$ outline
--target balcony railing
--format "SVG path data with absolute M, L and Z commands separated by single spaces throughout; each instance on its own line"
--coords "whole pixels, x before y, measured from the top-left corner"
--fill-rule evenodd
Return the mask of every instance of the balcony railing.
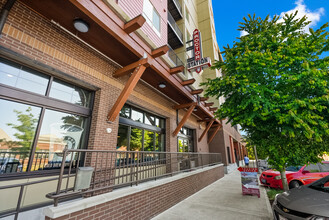
M 183 35 L 180 29 L 172 16 L 168 10 L 168 27 L 169 25 L 168 32 L 168 42 L 170 46 L 174 49 L 178 48 L 179 47 L 183 46 Z
M 148 180 L 161 178 L 170 175 L 181 172 L 222 163 L 221 154 L 215 153 L 179 153 L 157 152 L 116 151 L 90 150 L 63 150 L 63 157 L 67 160 L 63 160 L 56 192 L 47 195 L 48 198 L 54 199 L 54 205 L 57 206 L 59 200 L 73 197 L 81 195 L 91 196 L 109 191 L 115 188 L 129 185 L 131 186 Z M 92 167 L 93 171 L 90 186 L 85 189 L 77 190 L 76 182 L 79 182 L 79 166 Z M 70 182 L 75 184 L 70 189 Z M 69 157 L 69 168 L 65 166 L 68 162 Z
M 179 0 L 168 0 L 168 10 L 169 10 L 173 17 L 176 21 L 182 18 L 183 17 L 182 14 L 182 7 L 180 3 L 179 4 Z
M 179 66 L 184 65 L 184 64 L 178 56 L 170 46 L 168 45 L 169 47 L 168 56 L 173 63 L 177 66 Z

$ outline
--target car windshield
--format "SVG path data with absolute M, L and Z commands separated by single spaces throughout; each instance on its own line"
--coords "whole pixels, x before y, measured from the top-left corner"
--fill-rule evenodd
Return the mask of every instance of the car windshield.
M 315 182 L 309 186 L 309 188 L 313 188 L 312 189 L 320 191 L 329 193 L 329 175 Z
M 295 172 L 300 170 L 301 168 L 301 166 L 290 166 L 286 168 L 286 171 L 295 171 Z

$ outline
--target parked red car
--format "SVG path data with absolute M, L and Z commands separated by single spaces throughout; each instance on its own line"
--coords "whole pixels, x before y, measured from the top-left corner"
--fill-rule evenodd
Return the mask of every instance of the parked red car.
M 301 185 L 306 185 L 326 176 L 329 175 L 329 161 L 325 161 L 317 164 L 312 164 L 296 167 L 291 166 L 286 168 L 286 175 L 289 187 L 290 188 L 295 188 Z M 266 186 L 273 188 L 278 188 L 283 189 L 280 172 L 272 170 L 268 170 L 261 173 L 260 179 L 260 183 Z

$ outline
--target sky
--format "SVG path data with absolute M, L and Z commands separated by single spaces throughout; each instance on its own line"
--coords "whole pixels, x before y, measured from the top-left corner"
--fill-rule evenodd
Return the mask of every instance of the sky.
M 250 1 L 242 0 L 230 1 L 212 0 L 213 5 L 217 42 L 221 51 L 223 51 L 223 47 L 228 45 L 232 46 L 237 37 L 239 37 L 245 33 L 238 31 L 239 22 L 243 22 L 243 18 L 249 14 L 253 15 L 255 13 L 257 17 L 265 18 L 269 14 L 271 18 L 275 15 L 282 15 L 287 12 L 291 13 L 297 10 L 300 17 L 306 14 L 308 18 L 312 21 L 311 26 L 313 29 L 317 29 L 325 23 L 329 21 L 329 0 L 248 0 Z

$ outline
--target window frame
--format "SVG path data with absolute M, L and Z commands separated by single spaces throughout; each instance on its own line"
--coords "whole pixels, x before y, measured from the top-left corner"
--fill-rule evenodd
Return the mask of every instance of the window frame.
M 150 0 L 143 0 L 143 15 L 146 19 L 147 22 L 152 28 L 159 37 L 161 37 L 161 17 L 160 15 Z M 152 15 L 150 18 L 145 11 L 146 9 L 145 4 L 146 6 L 146 3 L 151 6 L 152 6 Z M 156 14 L 159 18 L 159 28 L 158 30 L 155 24 L 154 26 L 154 14 Z
M 19 179 L 31 177 L 50 176 L 55 175 L 59 173 L 59 169 L 52 169 L 31 171 L 34 156 L 35 156 L 38 139 L 46 110 L 51 110 L 71 114 L 78 115 L 86 118 L 85 134 L 81 138 L 81 149 L 86 149 L 88 145 L 88 140 L 89 140 L 92 112 L 94 103 L 95 91 L 75 83 L 63 79 L 48 72 L 39 70 L 38 67 L 31 67 L 26 63 L 13 60 L 0 56 L 0 62 L 18 68 L 23 68 L 28 69 L 38 74 L 44 75 L 49 77 L 49 79 L 45 95 L 43 95 L 7 85 L 0 82 L 0 99 L 33 106 L 41 108 L 40 116 L 36 126 L 36 130 L 33 141 L 31 146 L 27 170 L 26 172 L 19 172 L 0 174 L 0 180 L 4 180 Z M 58 79 L 58 80 L 68 84 L 82 88 L 90 92 L 91 96 L 89 102 L 90 107 L 88 108 L 72 103 L 49 97 L 52 83 L 54 79 Z

